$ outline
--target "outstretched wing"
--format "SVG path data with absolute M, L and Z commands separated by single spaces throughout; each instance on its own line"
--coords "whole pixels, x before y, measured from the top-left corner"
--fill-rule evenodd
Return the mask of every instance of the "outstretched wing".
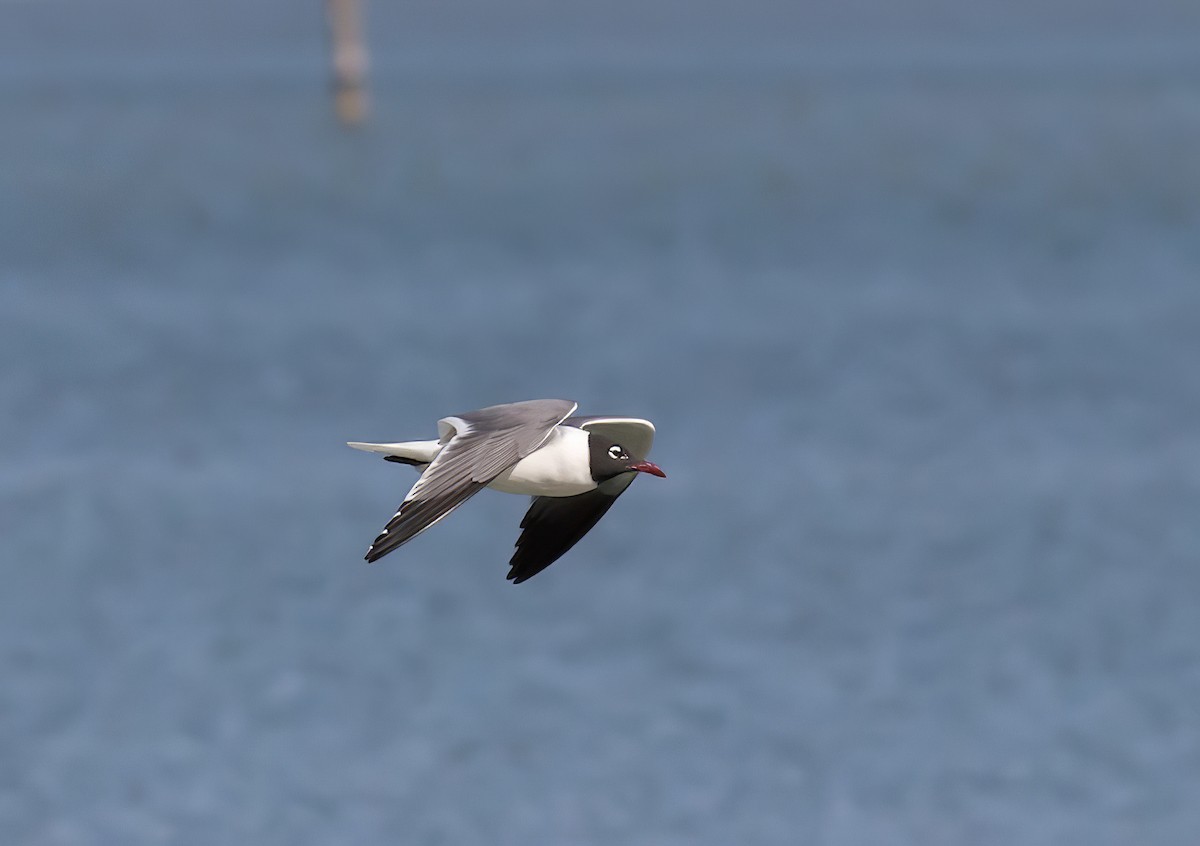
M 567 552 L 599 521 L 637 474 L 630 471 L 608 480 L 592 491 L 569 497 L 536 497 L 521 523 L 522 532 L 518 539 L 507 578 L 518 584 L 539 573 Z
M 439 423 L 439 433 L 445 445 L 407 494 L 398 510 L 368 550 L 365 559 L 372 562 L 402 545 L 446 516 L 504 471 L 542 445 L 556 426 L 575 410 L 577 403 L 563 400 L 536 400 L 495 406 L 442 419 Z
M 637 473 L 622 474 L 603 483 L 595 490 L 570 497 L 536 497 L 521 523 L 522 532 L 518 539 L 507 578 L 519 584 L 542 571 L 573 547 L 601 518 L 635 478 Z M 563 424 L 598 432 L 613 441 L 622 444 L 633 457 L 644 460 L 652 445 L 655 431 L 653 424 L 644 419 L 606 416 L 580 416 L 567 418 Z

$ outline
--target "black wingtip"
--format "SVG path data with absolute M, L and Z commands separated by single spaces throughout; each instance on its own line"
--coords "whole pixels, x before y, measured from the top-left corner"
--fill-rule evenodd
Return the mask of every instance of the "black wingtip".
M 428 462 L 422 462 L 414 459 L 401 456 L 391 455 L 385 455 L 383 460 L 391 462 L 403 464 L 411 466 L 421 466 Z
M 369 563 L 373 563 L 392 551 L 395 547 L 387 547 L 381 548 L 381 543 L 384 539 L 385 535 L 381 535 L 368 549 L 364 559 Z

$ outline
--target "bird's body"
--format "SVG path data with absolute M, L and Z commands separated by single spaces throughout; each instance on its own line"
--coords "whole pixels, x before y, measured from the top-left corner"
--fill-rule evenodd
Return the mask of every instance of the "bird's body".
M 438 522 L 483 487 L 535 497 L 522 525 L 509 577 L 517 583 L 531 577 L 566 552 L 595 524 L 639 472 L 666 476 L 656 465 L 644 460 L 655 435 L 652 423 L 636 418 L 600 417 L 571 417 L 578 404 L 563 400 L 536 400 L 489 407 L 439 420 L 439 439 L 379 444 L 350 442 L 351 447 L 381 454 L 389 460 L 414 466 L 421 474 L 394 516 L 367 552 L 367 560 L 375 561 Z
M 589 435 L 585 430 L 572 426 L 559 425 L 554 428 L 544 444 L 535 451 L 501 473 L 489 483 L 488 487 L 502 492 L 534 496 L 566 497 L 584 493 L 597 488 L 597 482 L 593 479 L 588 465 L 572 459 L 581 454 L 587 454 Z

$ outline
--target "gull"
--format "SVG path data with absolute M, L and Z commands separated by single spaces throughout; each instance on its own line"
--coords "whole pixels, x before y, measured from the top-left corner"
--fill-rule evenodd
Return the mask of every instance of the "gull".
M 639 474 L 666 475 L 658 466 L 645 459 L 656 433 L 652 422 L 638 418 L 605 416 L 572 416 L 579 406 L 570 400 L 546 399 L 502 404 L 439 419 L 437 439 L 388 443 L 348 442 L 349 447 L 383 455 L 386 460 L 411 465 L 421 473 L 396 512 L 366 552 L 366 561 L 374 562 L 437 523 L 486 486 L 503 492 L 533 496 L 532 504 L 522 521 L 507 579 L 519 584 L 545 569 L 575 545 L 591 529 Z

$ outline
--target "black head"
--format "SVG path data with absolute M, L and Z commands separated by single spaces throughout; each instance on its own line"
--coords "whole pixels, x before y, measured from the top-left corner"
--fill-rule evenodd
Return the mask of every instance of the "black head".
M 665 474 L 656 464 L 632 457 L 623 446 L 595 432 L 590 432 L 589 437 L 590 461 L 591 474 L 594 481 L 599 482 L 609 479 L 626 472 L 644 472 L 665 478 Z

